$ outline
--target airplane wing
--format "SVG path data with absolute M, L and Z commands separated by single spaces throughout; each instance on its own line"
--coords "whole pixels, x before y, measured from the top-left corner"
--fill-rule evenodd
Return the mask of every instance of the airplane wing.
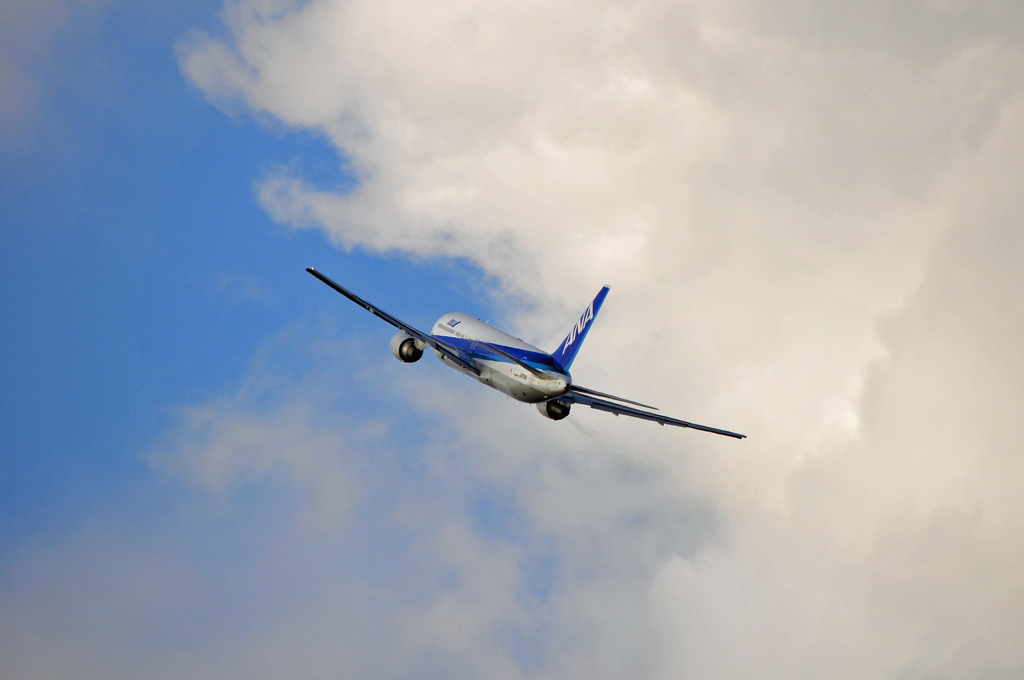
M 566 394 L 558 398 L 559 401 L 579 404 L 618 415 L 623 415 L 656 422 L 662 425 L 670 425 L 699 430 L 740 439 L 746 438 L 745 435 L 685 421 L 637 409 L 594 396 L 594 392 L 590 390 L 584 391 L 574 385 Z
M 431 347 L 453 362 L 475 374 L 479 374 L 479 369 L 457 348 L 434 337 L 421 332 L 362 299 L 314 269 L 313 267 L 309 267 L 305 270 L 327 285 L 365 309 L 417 340 Z

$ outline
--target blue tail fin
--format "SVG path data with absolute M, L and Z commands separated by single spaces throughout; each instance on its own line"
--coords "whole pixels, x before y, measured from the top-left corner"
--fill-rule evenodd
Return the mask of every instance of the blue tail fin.
M 552 355 L 553 359 L 565 370 L 569 369 L 592 324 L 598 313 L 609 290 L 609 286 L 604 286 L 600 291 L 565 338 L 560 346 Z

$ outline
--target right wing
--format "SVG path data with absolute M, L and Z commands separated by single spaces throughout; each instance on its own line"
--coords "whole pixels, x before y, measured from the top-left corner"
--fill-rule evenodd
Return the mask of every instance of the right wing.
M 573 386 L 566 394 L 558 398 L 558 401 L 581 404 L 616 415 L 623 415 L 656 422 L 662 425 L 670 425 L 699 430 L 740 439 L 746 438 L 745 435 L 685 421 L 642 410 L 596 397 L 591 395 L 600 393 Z M 617 399 L 611 395 L 602 395 Z
M 313 267 L 309 267 L 305 270 L 327 285 L 365 309 L 417 340 L 431 347 L 454 363 L 475 374 L 479 375 L 479 369 L 474 365 L 469 357 L 464 355 L 459 349 L 434 337 L 421 332 L 362 299 L 317 271 Z

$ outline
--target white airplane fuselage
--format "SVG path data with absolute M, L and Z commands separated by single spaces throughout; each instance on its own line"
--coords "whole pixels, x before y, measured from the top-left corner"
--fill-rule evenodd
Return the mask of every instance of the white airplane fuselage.
M 474 374 L 448 359 L 438 351 L 434 352 L 443 363 L 521 402 L 536 403 L 565 395 L 571 384 L 571 376 L 555 362 L 549 354 L 482 321 L 466 314 L 452 313 L 441 317 L 434 325 L 431 331 L 431 336 L 465 351 L 479 369 L 479 374 Z M 532 373 L 521 366 L 496 353 L 488 345 L 494 346 L 522 361 L 537 372 Z

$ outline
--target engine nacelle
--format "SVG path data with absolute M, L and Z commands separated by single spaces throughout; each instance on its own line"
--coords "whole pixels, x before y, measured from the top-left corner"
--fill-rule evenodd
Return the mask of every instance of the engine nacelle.
M 565 418 L 569 415 L 571 404 L 562 402 L 557 400 L 552 400 L 545 402 L 537 403 L 536 406 L 539 412 L 546 417 L 553 420 L 560 420 Z
M 401 331 L 393 336 L 390 342 L 390 351 L 394 357 L 405 363 L 412 363 L 417 361 L 423 356 L 423 351 L 427 345 L 404 332 Z

